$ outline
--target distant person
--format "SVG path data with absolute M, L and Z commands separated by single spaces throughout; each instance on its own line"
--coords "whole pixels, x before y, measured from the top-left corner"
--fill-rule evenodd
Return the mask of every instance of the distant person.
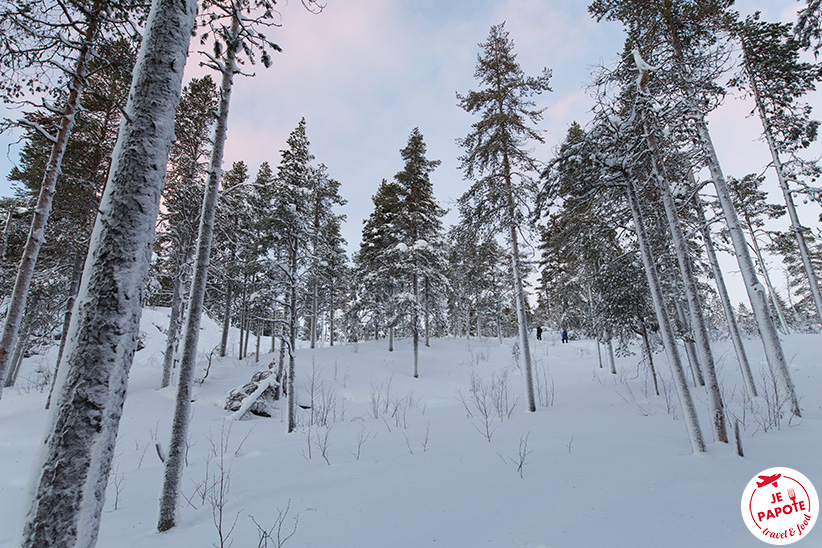
M 537 326 L 536 331 L 536 336 L 537 340 L 542 340 L 542 336 L 543 330 L 541 326 Z
M 561 336 L 561 342 L 564 343 L 568 343 L 568 335 L 567 330 L 563 330 Z

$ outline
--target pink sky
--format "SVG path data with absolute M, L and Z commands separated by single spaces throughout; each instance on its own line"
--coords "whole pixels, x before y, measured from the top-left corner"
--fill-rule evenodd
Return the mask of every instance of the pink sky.
M 411 2 L 384 0 L 326 0 L 326 9 L 319 15 L 309 14 L 297 0 L 281 4 L 283 26 L 269 34 L 283 49 L 271 68 L 245 67 L 256 77 L 235 79 L 224 168 L 229 169 L 233 161 L 244 160 L 253 176 L 263 160 L 276 166 L 287 136 L 304 115 L 314 155 L 342 185 L 341 191 L 349 204 L 342 209 L 349 219 L 343 230 L 351 251 L 358 249 L 362 221 L 372 209 L 371 198 L 382 178 L 389 179 L 402 168 L 399 152 L 414 127 L 419 127 L 428 145 L 429 157 L 443 162 L 431 177 L 442 205 L 447 208 L 469 187 L 458 167 L 459 148 L 454 141 L 466 135 L 473 119 L 457 106 L 456 94 L 475 88 L 473 73 L 479 43 L 486 39 L 490 26 L 505 20 L 525 73 L 536 74 L 545 66 L 553 70 L 552 91 L 538 99 L 538 105 L 547 108 L 542 126 L 547 143 L 534 147 L 537 158 L 547 160 L 573 120 L 585 125 L 592 102 L 584 90 L 592 66 L 611 62 L 622 48 L 623 36 L 620 24 L 595 22 L 587 13 L 587 2 L 550 2 L 543 0 L 418 0 Z M 727 176 L 762 171 L 769 160 L 764 144 L 757 141 L 760 131 L 757 119 L 745 118 L 748 106 L 730 97 L 724 106 L 710 117 L 711 128 Z M 793 0 L 747 0 L 736 5 L 739 10 L 762 10 L 765 18 L 789 20 L 798 3 Z M 5 151 L 9 138 L 0 135 L 0 173 L 11 169 Z M 202 74 L 194 44 L 187 68 L 189 75 Z M 818 217 L 818 205 L 800 213 L 808 225 Z M 3 183 L 0 194 L 11 194 Z M 775 182 L 767 187 L 776 192 Z

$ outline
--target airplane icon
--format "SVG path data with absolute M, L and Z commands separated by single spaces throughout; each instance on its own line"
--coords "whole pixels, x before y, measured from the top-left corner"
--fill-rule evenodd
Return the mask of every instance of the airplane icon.
M 757 483 L 757 487 L 760 488 L 764 487 L 772 483 L 774 487 L 777 487 L 777 480 L 782 476 L 779 473 L 771 476 L 758 476 L 762 481 Z

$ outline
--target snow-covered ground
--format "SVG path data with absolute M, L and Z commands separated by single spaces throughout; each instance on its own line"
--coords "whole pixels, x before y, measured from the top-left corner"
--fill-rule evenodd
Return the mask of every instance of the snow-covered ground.
M 98 546 L 122 548 L 220 546 L 214 511 L 222 506 L 225 546 L 259 547 L 258 526 L 269 529 L 283 516 L 282 536 L 294 532 L 285 547 L 384 548 L 621 547 L 764 546 L 747 531 L 740 515 L 740 498 L 747 483 L 757 472 L 776 466 L 794 467 L 822 488 L 822 336 L 792 335 L 783 339 L 804 412 L 803 420 L 769 425 L 766 398 L 747 400 L 729 342 L 714 344 L 727 407 L 740 420 L 745 458 L 738 457 L 731 446 L 712 441 L 704 392 L 695 391 L 709 453 L 693 456 L 663 354 L 654 357 L 664 379 L 662 396 L 656 396 L 639 354 L 617 358 L 617 376 L 598 368 L 594 343 L 586 340 L 560 344 L 557 334 L 546 333 L 543 341 L 532 341 L 541 403 L 536 414 L 524 411 L 522 379 L 512 356 L 512 339 L 437 339 L 420 351 L 420 379 L 412 379 L 410 341 L 401 340 L 390 354 L 384 340 L 297 352 L 299 402 L 307 407 L 314 397 L 312 410 L 300 409 L 300 432 L 287 434 L 281 416 L 229 422 L 221 405 L 228 390 L 244 383 L 275 356 L 267 353 L 260 360 L 214 359 L 207 379 L 196 389 L 180 526 L 165 534 L 154 532 L 162 466 L 155 450 L 155 440 L 167 447 L 175 388 L 158 390 L 167 310 L 145 310 L 142 324 L 146 346 L 135 359 Z M 0 546 L 9 545 L 22 512 L 21 499 L 45 421 L 45 392 L 20 389 L 30 384 L 22 378 L 17 389 L 5 390 L 0 410 Z M 745 341 L 760 384 L 764 383 L 764 357 L 758 340 Z M 205 320 L 201 338 L 203 356 L 219 342 L 218 326 Z M 43 356 L 28 358 L 22 377 L 33 379 Z M 813 530 L 799 546 L 822 546 L 822 530 Z M 212 486 L 220 477 L 220 460 L 227 487 L 222 498 Z M 490 405 L 488 426 L 473 394 Z

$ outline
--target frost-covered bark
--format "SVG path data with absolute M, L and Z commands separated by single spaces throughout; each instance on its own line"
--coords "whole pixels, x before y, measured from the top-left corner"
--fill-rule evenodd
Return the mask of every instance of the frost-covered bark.
M 735 313 L 724 281 L 724 277 L 715 252 L 710 229 L 705 218 L 703 205 L 699 196 L 695 195 L 694 200 L 707 257 L 711 267 L 715 283 L 722 305 L 737 358 L 749 394 L 755 398 L 758 394 L 750 365 L 745 350 Z
M 116 438 L 126 392 L 128 374 L 136 347 L 142 301 L 141 294 L 147 272 L 169 150 L 173 136 L 174 113 L 180 99 L 184 66 L 196 11 L 196 1 L 156 0 L 149 16 L 105 190 L 94 229 L 72 324 L 42 447 L 33 465 L 25 506 L 26 512 L 14 546 L 25 548 L 90 548 L 95 545 Z
M 45 240 L 45 231 L 51 211 L 53 199 L 61 166 L 75 122 L 86 80 L 91 47 L 96 38 L 103 14 L 97 5 L 96 10 L 87 28 L 74 69 L 68 98 L 61 116 L 60 128 L 54 142 L 46 167 L 32 222 L 19 267 L 7 311 L 0 342 L 0 397 L 13 351 L 16 344 L 29 290 L 40 250 Z
M 204 301 L 214 227 L 227 128 L 230 100 L 236 66 L 237 40 L 240 29 L 239 17 L 236 13 L 232 19 L 230 42 L 223 65 L 219 107 L 214 133 L 214 142 L 203 201 L 195 261 L 183 338 L 183 347 L 180 362 L 180 373 L 168 454 L 164 464 L 163 483 L 158 512 L 158 531 L 167 531 L 175 525 L 177 520 L 177 508 L 180 492 L 190 418 L 192 394 L 201 320 L 204 308 Z
M 529 411 L 536 412 L 536 406 L 530 348 L 528 326 L 526 312 L 526 305 L 520 266 L 519 249 L 516 227 L 512 224 L 509 230 L 509 235 L 512 253 L 512 270 L 517 317 L 518 317 L 519 338 L 521 354 L 523 359 L 522 368 L 525 383 L 526 399 Z
M 650 289 L 653 304 L 667 357 L 673 373 L 673 377 L 686 425 L 692 450 L 696 452 L 705 452 L 706 450 L 696 411 L 679 354 L 677 350 L 673 331 L 665 305 L 654 258 L 648 242 L 648 238 L 633 183 L 629 178 L 625 179 L 628 200 L 640 248 L 642 261 Z
M 768 363 L 778 380 L 781 398 L 786 398 L 790 403 L 792 413 L 797 416 L 801 416 L 798 399 L 783 352 L 777 329 L 771 317 L 765 292 L 757 277 L 730 193 L 728 186 L 723 173 L 704 117 L 696 116 L 695 123 L 717 194 L 728 228 L 737 260 L 753 310 Z

